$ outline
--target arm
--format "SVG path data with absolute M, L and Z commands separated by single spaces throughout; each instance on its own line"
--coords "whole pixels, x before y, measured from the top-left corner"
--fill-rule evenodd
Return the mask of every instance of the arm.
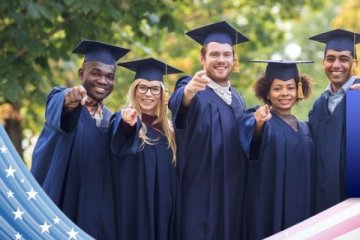
M 139 140 L 138 133 L 140 129 L 142 124 L 138 117 L 136 110 L 132 108 L 125 108 L 116 113 L 110 125 L 111 127 L 111 150 L 113 154 L 119 156 L 123 156 L 129 154 L 134 154 L 137 152 L 139 145 Z

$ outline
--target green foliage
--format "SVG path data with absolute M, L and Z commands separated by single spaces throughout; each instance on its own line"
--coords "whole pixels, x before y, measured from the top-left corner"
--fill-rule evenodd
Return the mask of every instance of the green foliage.
M 321 67 L 321 45 L 309 42 L 307 37 L 330 28 L 335 15 L 334 4 L 340 1 L 283 0 L 279 1 L 264 0 L 260 1 L 248 0 L 153 0 L 36 0 L 3 0 L 0 4 L 0 102 L 10 102 L 20 106 L 23 117 L 23 127 L 32 131 L 34 135 L 38 134 L 44 121 L 44 108 L 46 96 L 52 87 L 56 85 L 72 86 L 78 84 L 77 70 L 81 63 L 81 56 L 75 56 L 70 52 L 82 38 L 95 39 L 126 47 L 132 50 L 121 62 L 150 56 L 162 59 L 172 65 L 184 70 L 186 74 L 192 74 L 201 68 L 199 58 L 200 46 L 183 33 L 190 29 L 217 21 L 226 20 L 248 37 L 252 41 L 237 46 L 235 51 L 239 59 L 240 73 L 233 73 L 232 83 L 245 97 L 249 107 L 259 103 L 254 97 L 251 85 L 264 70 L 264 66 L 247 63 L 251 59 L 270 59 L 275 54 L 289 59 L 284 47 L 289 43 L 295 43 L 302 47 L 301 55 L 297 58 L 316 60 L 315 65 L 300 70 L 313 76 L 316 83 L 313 96 L 318 96 L 327 83 Z M 117 72 L 117 84 L 113 93 L 105 102 L 115 111 L 126 103 L 126 92 L 134 76 L 132 72 L 119 68 Z M 305 120 L 314 98 L 299 104 L 296 108 L 295 114 Z M 165 82 L 171 93 L 177 77 L 169 76 Z

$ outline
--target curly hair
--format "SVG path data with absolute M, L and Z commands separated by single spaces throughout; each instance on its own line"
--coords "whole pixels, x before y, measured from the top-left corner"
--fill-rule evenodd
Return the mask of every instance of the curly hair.
M 265 75 L 261 75 L 256 81 L 253 87 L 255 94 L 256 97 L 260 100 L 266 104 L 267 104 L 271 105 L 271 101 L 267 98 L 269 92 L 274 79 L 269 79 L 268 77 L 267 79 Z M 305 99 L 309 97 L 311 93 L 312 83 L 312 78 L 308 75 L 304 74 L 300 74 L 300 76 L 296 77 L 295 80 L 296 85 L 296 89 L 297 91 L 299 80 L 300 79 L 301 81 L 303 90 L 303 94 Z M 298 98 L 297 99 L 296 103 L 302 99 Z

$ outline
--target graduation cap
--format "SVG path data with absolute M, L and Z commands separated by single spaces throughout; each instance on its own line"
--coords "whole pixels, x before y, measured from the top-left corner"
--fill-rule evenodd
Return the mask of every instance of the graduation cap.
M 163 62 L 153 58 L 145 58 L 147 59 L 142 59 L 134 61 L 128 62 L 119 63 L 118 65 L 128 69 L 132 71 L 136 72 L 135 77 L 135 79 L 141 78 L 150 81 L 159 81 L 163 82 L 163 75 L 165 75 L 177 73 L 182 73 L 182 71 L 171 66 Z
M 306 61 L 308 60 L 303 61 L 281 60 L 254 60 L 249 62 L 258 63 L 267 63 L 267 67 L 265 73 L 265 77 L 268 79 L 277 79 L 285 81 L 292 79 L 294 79 L 299 76 L 299 72 L 297 66 L 299 64 L 309 63 L 313 63 L 313 61 Z M 302 84 L 299 80 L 298 87 L 298 98 L 303 98 Z
M 122 57 L 126 55 L 130 50 L 98 41 L 84 39 L 73 49 L 72 53 L 84 54 L 84 62 L 91 61 L 98 61 L 104 63 L 104 64 L 115 65 L 117 60 Z
M 356 56 L 355 45 L 360 42 L 360 34 L 358 33 L 353 32 L 341 29 L 336 29 L 334 30 L 333 30 L 316 35 L 309 38 L 311 40 L 317 41 L 326 44 L 325 52 L 329 49 L 331 49 L 337 51 L 349 51 L 353 52 L 354 56 Z
M 190 37 L 203 46 L 210 42 L 227 43 L 231 45 L 235 45 L 244 42 L 249 41 L 249 39 L 239 32 L 233 27 L 225 21 L 220 22 L 204 26 L 187 32 L 185 33 Z

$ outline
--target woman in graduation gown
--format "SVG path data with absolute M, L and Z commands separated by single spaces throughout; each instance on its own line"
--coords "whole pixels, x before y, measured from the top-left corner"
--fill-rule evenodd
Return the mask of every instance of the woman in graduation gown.
M 173 239 L 174 217 L 176 194 L 175 154 L 176 148 L 174 133 L 167 116 L 167 98 L 163 82 L 163 74 L 177 73 L 182 72 L 153 58 L 149 58 L 131 62 L 121 63 L 119 65 L 136 72 L 135 79 L 129 90 L 129 106 L 116 113 L 111 123 L 111 144 L 113 171 L 113 178 L 117 227 L 117 239 L 131 239 L 164 240 Z
M 313 158 L 313 141 L 306 123 L 297 119 L 291 112 L 292 108 L 301 98 L 310 96 L 310 77 L 303 74 L 299 75 L 297 68 L 297 62 L 285 61 L 264 61 L 268 63 L 265 75 L 260 77 L 256 82 L 254 88 L 256 96 L 266 104 L 262 106 L 249 109 L 240 122 L 240 140 L 249 160 L 245 207 L 245 228 L 247 232 L 247 238 L 252 240 L 262 239 L 291 226 L 309 217 L 311 212 L 311 166 Z

